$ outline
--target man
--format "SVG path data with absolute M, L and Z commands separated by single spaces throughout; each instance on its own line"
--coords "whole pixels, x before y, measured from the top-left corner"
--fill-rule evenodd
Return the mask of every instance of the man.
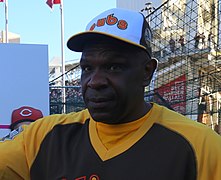
M 42 118 L 43 116 L 42 112 L 38 109 L 28 106 L 23 106 L 19 108 L 12 111 L 11 119 L 11 123 L 10 128 L 12 131 L 18 128 L 23 125 L 28 125 L 33 122 L 37 120 L 38 119 Z
M 184 52 L 185 50 L 185 40 L 183 35 L 181 35 L 178 41 L 179 42 L 181 47 L 181 51 Z
M 162 180 L 179 180 L 208 179 L 218 180 L 221 176 L 221 138 L 215 132 L 201 124 L 194 122 L 179 114 L 153 103 L 145 103 L 144 98 L 144 87 L 149 84 L 157 63 L 152 57 L 150 45 L 151 37 L 151 31 L 143 15 L 137 12 L 119 9 L 110 9 L 97 16 L 88 24 L 86 31 L 75 35 L 70 38 L 67 44 L 72 51 L 83 51 L 80 63 L 82 70 L 81 80 L 82 92 L 87 109 L 77 113 L 47 116 L 31 124 L 12 140 L 0 143 L 0 176 L 4 179 L 36 179 L 84 180 L 135 180 L 139 179 Z
M 172 37 L 171 35 L 171 39 L 169 41 L 170 49 L 173 54 L 175 50 L 175 41 Z
M 201 33 L 200 37 L 202 40 L 202 48 L 205 48 L 205 37 L 206 39 L 204 32 L 202 32 L 202 35 Z
M 199 49 L 199 45 L 200 39 L 201 37 L 199 33 L 197 32 L 195 35 L 194 39 L 195 41 L 194 47 L 197 49 Z
M 1 137 L 0 141 L 10 140 L 12 139 L 18 134 L 22 131 L 23 131 L 23 126 L 29 125 L 31 123 L 43 117 L 43 116 L 42 112 L 38 109 L 28 106 L 21 106 L 21 107 L 12 111 L 11 120 L 11 124 L 10 126 L 11 132 L 2 138 Z

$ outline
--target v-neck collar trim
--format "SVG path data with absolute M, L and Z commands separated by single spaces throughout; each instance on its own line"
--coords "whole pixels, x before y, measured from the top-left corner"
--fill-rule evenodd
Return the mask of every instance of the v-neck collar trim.
M 89 134 L 92 145 L 98 155 L 101 159 L 103 161 L 105 161 L 114 157 L 126 151 L 142 138 L 151 127 L 153 125 L 154 121 L 155 118 L 151 118 L 154 116 L 150 115 L 154 112 L 155 107 L 154 103 L 153 106 L 151 110 L 141 118 L 145 118 L 149 119 L 145 121 L 141 127 L 130 137 L 132 138 L 127 139 L 124 143 L 117 145 L 109 150 L 107 150 L 105 146 L 102 143 L 98 135 L 96 127 L 96 121 L 95 121 L 91 118 L 90 117 L 89 126 Z

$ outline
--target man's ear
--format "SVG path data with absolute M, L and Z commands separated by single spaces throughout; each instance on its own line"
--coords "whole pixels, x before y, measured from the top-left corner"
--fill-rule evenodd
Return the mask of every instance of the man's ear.
M 157 68 L 158 62 L 158 60 L 154 58 L 151 59 L 151 60 L 145 63 L 144 76 L 143 85 L 144 87 L 149 85 L 153 76 L 153 74 Z

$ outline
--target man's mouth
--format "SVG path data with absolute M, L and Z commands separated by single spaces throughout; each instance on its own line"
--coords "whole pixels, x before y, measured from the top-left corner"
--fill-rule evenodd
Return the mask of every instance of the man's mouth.
M 88 101 L 88 107 L 91 107 L 95 109 L 100 109 L 105 108 L 109 106 L 110 106 L 110 104 L 112 100 L 109 98 L 99 97 L 99 98 L 97 97 L 95 98 L 89 98 Z

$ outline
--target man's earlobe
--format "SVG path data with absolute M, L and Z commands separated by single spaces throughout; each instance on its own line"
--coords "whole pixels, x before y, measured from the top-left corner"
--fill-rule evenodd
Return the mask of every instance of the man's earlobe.
M 150 83 L 153 76 L 153 74 L 157 68 L 158 61 L 157 60 L 153 58 L 154 59 L 152 59 L 145 64 L 145 70 L 143 84 L 144 86 L 148 86 Z
M 148 86 L 151 80 L 153 69 L 152 71 L 152 66 L 150 64 L 146 64 L 145 66 L 144 73 L 143 86 Z

